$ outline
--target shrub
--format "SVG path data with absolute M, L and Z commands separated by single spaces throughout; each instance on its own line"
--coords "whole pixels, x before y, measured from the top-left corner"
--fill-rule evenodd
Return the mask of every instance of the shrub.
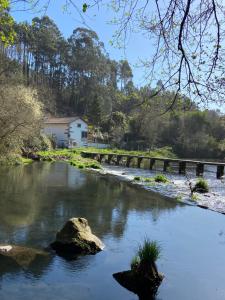
M 155 182 L 166 183 L 169 181 L 166 176 L 162 174 L 159 174 L 154 177 Z
M 196 183 L 192 191 L 195 192 L 201 193 L 205 193 L 209 192 L 209 187 L 207 181 L 202 178 L 200 178 Z
M 136 181 L 140 181 L 141 179 L 141 177 L 139 176 L 135 176 L 134 179 Z

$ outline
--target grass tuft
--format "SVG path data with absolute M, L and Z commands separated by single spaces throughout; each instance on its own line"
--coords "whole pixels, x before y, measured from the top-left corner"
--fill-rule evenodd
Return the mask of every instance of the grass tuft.
M 161 249 L 157 241 L 152 241 L 146 238 L 144 241 L 143 245 L 139 245 L 139 247 L 137 253 L 132 259 L 130 264 L 131 270 L 136 271 L 140 270 L 140 267 L 148 269 L 149 268 L 153 265 L 155 264 L 156 260 L 160 257 Z
M 138 251 L 138 256 L 140 260 L 141 261 L 146 263 L 147 264 L 151 264 L 153 263 L 160 257 L 161 249 L 157 241 L 150 241 L 149 239 L 145 239 L 143 245 L 141 246 L 140 244 Z
M 200 178 L 196 183 L 193 189 L 193 192 L 204 193 L 205 193 L 209 192 L 209 188 L 208 184 L 206 180 L 202 178 Z
M 154 178 L 155 182 L 164 183 L 165 183 L 169 182 L 168 178 L 164 175 L 162 174 L 157 174 Z

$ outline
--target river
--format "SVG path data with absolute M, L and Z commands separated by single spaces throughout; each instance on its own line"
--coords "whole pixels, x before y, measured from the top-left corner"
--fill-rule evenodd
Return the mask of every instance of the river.
M 30 165 L 7 168 L 0 167 L 0 243 L 8 243 L 38 248 L 43 248 L 53 241 L 56 233 L 69 218 L 79 216 L 87 218 L 94 233 L 101 238 L 106 246 L 104 250 L 96 255 L 81 256 L 74 260 L 66 260 L 57 256 L 53 256 L 43 264 L 37 263 L 26 269 L 14 269 L 7 265 L 0 269 L 0 300 L 45 300 L 49 299 L 60 300 L 136 300 L 136 296 L 120 286 L 113 278 L 112 274 L 129 268 L 130 261 L 140 243 L 146 237 L 159 241 L 162 248 L 162 255 L 157 263 L 159 270 L 165 274 L 165 278 L 158 291 L 157 300 L 218 300 L 225 299 L 225 275 L 224 271 L 225 261 L 225 216 L 212 211 L 193 206 L 183 204 L 119 179 L 115 176 L 110 176 L 79 170 L 65 163 L 34 163 Z

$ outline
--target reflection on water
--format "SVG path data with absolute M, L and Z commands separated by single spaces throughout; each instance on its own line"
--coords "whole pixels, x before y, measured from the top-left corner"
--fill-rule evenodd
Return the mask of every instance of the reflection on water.
M 26 167 L 6 168 L 0 168 L 0 188 L 1 192 L 0 205 L 0 243 L 10 243 L 39 248 L 45 248 L 54 238 L 55 234 L 70 217 L 81 216 L 87 218 L 94 233 L 100 237 L 106 246 L 106 250 L 94 256 L 81 256 L 71 262 L 59 257 L 50 257 L 43 261 L 37 261 L 27 269 L 11 268 L 8 264 L 0 268 L 0 299 L 26 299 L 62 299 L 66 300 L 73 299 L 79 300 L 90 299 L 98 300 L 109 299 L 138 299 L 135 295 L 121 288 L 112 278 L 113 273 L 128 269 L 130 261 L 138 245 L 146 236 L 161 241 L 163 249 L 163 256 L 159 262 L 159 270 L 166 274 L 166 278 L 159 290 L 158 299 L 207 299 L 223 299 L 221 295 L 225 296 L 223 267 L 225 263 L 225 220 L 224 216 L 180 204 L 111 177 L 83 172 L 63 163 L 35 163 Z M 211 244 L 216 246 L 210 251 Z M 211 260 L 213 250 L 214 261 Z

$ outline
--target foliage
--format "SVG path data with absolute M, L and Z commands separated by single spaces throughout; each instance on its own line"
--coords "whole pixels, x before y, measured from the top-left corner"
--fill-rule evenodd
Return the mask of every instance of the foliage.
M 11 86 L 19 83 L 23 86 L 34 86 L 37 94 L 43 105 L 44 114 L 67 115 L 79 115 L 85 118 L 93 129 L 93 139 L 97 136 L 102 137 L 101 141 L 112 145 L 114 153 L 120 153 L 121 149 L 127 149 L 126 153 L 142 155 L 152 157 L 172 157 L 207 158 L 224 159 L 225 123 L 224 115 L 217 111 L 209 110 L 201 110 L 193 103 L 192 99 L 179 93 L 176 96 L 176 102 L 173 107 L 173 111 L 163 114 L 175 97 L 174 91 L 164 88 L 161 80 L 155 88 L 148 85 L 138 88 L 134 84 L 132 80 L 133 76 L 129 62 L 125 60 L 115 61 L 109 58 L 101 41 L 95 32 L 86 28 L 75 28 L 70 36 L 66 41 L 54 21 L 45 15 L 41 18 L 35 17 L 31 23 L 19 23 L 14 25 L 16 36 L 12 45 L 5 47 L 0 47 L 0 78 L 1 84 L 5 82 Z
M 53 141 L 48 137 L 44 134 L 39 134 L 35 136 L 30 136 L 28 140 L 24 141 L 24 147 L 29 151 L 47 151 L 52 149 L 53 147 Z
M 198 200 L 198 196 L 196 194 L 192 193 L 191 198 L 192 201 L 197 201 Z
M 204 193 L 205 193 L 209 192 L 209 188 L 208 184 L 206 180 L 202 178 L 199 178 L 196 183 L 193 189 L 193 192 Z
M 157 174 L 154 178 L 155 182 L 166 183 L 169 181 L 168 179 L 165 175 L 161 174 Z
M 80 169 L 86 169 L 84 168 L 95 169 L 101 169 L 100 163 L 95 160 L 87 158 L 82 158 L 81 153 L 82 148 L 73 150 L 67 149 L 54 150 L 46 151 L 40 151 L 36 154 L 40 155 L 41 159 L 45 161 L 60 160 L 66 161 L 70 163 L 71 165 Z
M 137 156 L 156 157 L 161 157 L 176 158 L 176 155 L 173 153 L 171 148 L 169 147 L 158 148 L 154 150 L 146 151 L 130 151 L 122 149 L 114 149 L 109 148 L 105 149 L 101 149 L 91 148 L 92 147 L 88 148 L 88 152 L 96 152 L 106 154 L 125 154 Z M 86 150 L 84 147 L 83 151 L 85 152 Z
M 138 255 L 135 255 L 132 259 L 130 264 L 131 270 L 136 270 L 137 268 L 140 263 L 140 259 Z
M 19 85 L 11 86 L 6 84 L 0 86 L 0 108 L 1 106 L 0 121 L 1 126 L 0 135 L 0 154 L 16 151 L 23 146 L 25 140 L 40 134 L 41 123 L 42 119 L 42 106 L 37 97 L 37 94 L 35 90 Z
M 14 41 L 15 36 L 14 25 L 14 20 L 11 15 L 10 17 L 9 10 L 9 6 L 10 4 L 8 0 L 0 0 L 0 41 L 6 46 L 13 43 Z
M 141 177 L 139 176 L 135 176 L 134 179 L 134 181 L 140 181 L 141 179 Z
M 156 262 L 157 259 L 159 259 L 161 251 L 161 247 L 159 245 L 157 241 L 152 241 L 146 238 L 144 241 L 143 245 L 139 245 L 139 247 L 137 253 L 133 258 L 131 262 L 131 269 L 134 270 L 141 264 L 142 264 L 149 267 Z
M 140 244 L 138 251 L 138 255 L 140 259 L 140 261 L 143 261 L 150 264 L 153 262 L 154 262 L 160 257 L 161 249 L 161 248 L 157 242 L 158 241 L 150 241 L 149 239 L 145 239 L 143 245 L 141 246 Z

